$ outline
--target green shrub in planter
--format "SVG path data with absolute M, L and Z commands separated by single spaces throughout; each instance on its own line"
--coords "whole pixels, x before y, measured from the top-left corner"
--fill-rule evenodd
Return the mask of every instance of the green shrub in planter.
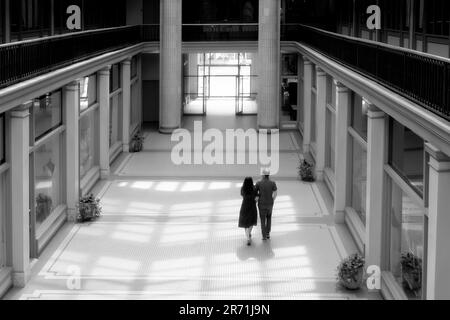
M 341 262 L 337 269 L 337 279 L 339 284 L 345 288 L 349 290 L 357 290 L 361 288 L 364 280 L 364 275 L 365 259 L 361 255 L 357 254 L 353 254 Z
M 78 209 L 78 221 L 81 222 L 91 221 L 99 217 L 101 214 L 100 200 L 96 198 L 95 198 L 92 194 L 87 196 L 83 197 L 79 200 Z
M 299 176 L 301 177 L 302 181 L 309 182 L 313 182 L 315 181 L 314 174 L 314 166 L 305 160 L 303 160 L 298 168 L 299 172 Z
M 130 152 L 134 153 L 139 152 L 141 152 L 143 149 L 143 143 L 145 139 L 143 135 L 139 132 L 138 133 L 134 135 L 130 143 Z
M 404 286 L 410 290 L 414 292 L 419 291 L 422 287 L 422 259 L 421 259 L 412 253 L 408 252 L 406 253 L 402 253 L 401 258 L 401 262 L 402 278 Z

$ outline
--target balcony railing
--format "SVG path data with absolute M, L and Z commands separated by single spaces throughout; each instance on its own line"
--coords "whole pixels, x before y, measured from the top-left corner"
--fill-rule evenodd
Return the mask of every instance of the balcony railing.
M 72 64 L 104 53 L 123 48 L 140 43 L 143 41 L 159 41 L 159 26 L 151 25 L 146 25 L 142 26 L 132 26 L 73 33 L 69 34 L 2 45 L 0 47 L 0 88 L 2 88 Z
M 183 24 L 182 38 L 184 42 L 220 41 L 258 41 L 258 24 Z
M 352 38 L 302 25 L 287 25 L 282 27 L 282 41 L 293 41 L 303 43 L 315 49 L 330 58 L 372 79 L 382 85 L 421 105 L 432 112 L 450 121 L 450 64 L 448 59 L 442 59 L 426 54 L 405 49 L 394 47 L 380 43 Z

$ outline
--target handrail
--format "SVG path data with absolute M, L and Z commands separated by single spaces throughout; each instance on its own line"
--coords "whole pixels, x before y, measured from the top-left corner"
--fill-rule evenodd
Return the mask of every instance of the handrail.
M 450 60 L 423 53 L 396 47 L 372 41 L 359 39 L 333 33 L 304 25 L 282 26 L 282 40 L 304 43 L 332 59 L 350 68 L 409 99 L 450 122 Z
M 450 60 L 423 53 L 368 40 L 354 38 L 303 25 L 281 25 L 282 40 L 304 43 L 332 59 L 417 103 L 450 122 Z M 159 42 L 159 25 L 136 25 L 124 27 L 93 30 L 7 44 L 0 46 L 0 89 L 83 60 L 108 52 L 144 42 Z M 225 24 L 183 25 L 183 41 L 256 41 L 258 37 L 258 24 Z
M 26 41 L 16 42 L 0 46 L 0 88 L 3 88 L 77 62 L 91 58 L 110 51 L 120 49 L 146 41 L 159 41 L 159 26 L 155 25 L 137 25 L 117 28 L 110 28 L 91 31 L 79 32 Z

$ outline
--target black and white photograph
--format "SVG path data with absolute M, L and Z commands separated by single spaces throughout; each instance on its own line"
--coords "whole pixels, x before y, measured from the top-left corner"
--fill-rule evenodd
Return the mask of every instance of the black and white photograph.
M 82 301 L 173 301 L 168 319 L 242 318 L 271 319 L 278 315 L 277 301 L 317 301 L 450 300 L 450 0 L 0 0 L 0 303 L 19 300 Z

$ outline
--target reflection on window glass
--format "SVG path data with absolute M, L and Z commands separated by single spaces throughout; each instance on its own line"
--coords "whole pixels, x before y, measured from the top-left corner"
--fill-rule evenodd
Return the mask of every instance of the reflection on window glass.
M 34 100 L 33 103 L 34 130 L 35 134 L 35 141 L 39 140 L 43 136 L 58 127 L 62 124 L 62 108 L 61 91 L 55 91 L 39 98 Z
M 358 95 L 354 94 L 353 96 L 352 111 L 352 127 L 363 139 L 367 141 L 368 125 L 368 106 L 366 102 Z
M 311 143 L 316 143 L 317 132 L 316 117 L 316 95 L 313 91 L 312 95 L 311 108 Z
M 366 221 L 366 196 L 367 174 L 367 153 L 365 149 L 360 145 L 356 139 L 352 139 L 353 144 L 352 167 L 352 184 L 351 203 L 352 207 L 357 213 L 360 217 L 364 225 Z
M 111 93 L 117 90 L 121 87 L 121 78 L 120 80 L 121 73 L 120 68 L 120 64 L 113 64 L 110 71 L 110 91 Z
M 98 158 L 97 153 L 99 148 L 96 142 L 96 136 L 97 138 L 96 130 L 97 126 L 96 125 L 97 111 L 94 111 L 83 117 L 80 121 L 80 179 L 84 178 L 88 172 L 98 164 Z
M 61 146 L 61 136 L 58 135 L 38 148 L 34 154 L 34 177 L 36 221 L 37 227 L 41 226 L 45 221 L 58 206 L 62 204 L 62 186 L 61 179 L 62 175 Z
M 121 127 L 120 123 L 121 119 L 121 109 L 122 94 L 120 93 L 121 94 L 117 94 L 111 98 L 110 103 L 110 147 L 114 146 L 115 144 L 121 140 L 121 133 L 120 129 Z
M 298 58 L 297 54 L 283 54 L 282 57 L 282 75 L 285 76 L 297 76 L 298 74 Z
M 1 116 L 0 114 L 0 164 L 3 164 L 5 161 L 5 118 L 3 113 Z
M 96 75 L 91 75 L 91 76 L 83 78 L 79 83 L 80 87 L 80 111 L 84 111 L 85 110 L 90 106 L 97 102 L 97 90 Z
M 0 239 L 5 239 L 5 235 L 4 233 L 6 232 L 5 223 L 6 215 L 5 217 L 6 207 L 6 197 L 5 193 L 6 187 L 5 188 L 6 179 L 4 174 L 0 174 Z M 6 257 L 5 246 L 0 245 L 0 268 L 1 268 L 5 267 L 6 259 Z
M 334 174 L 335 172 L 335 143 L 336 121 L 336 117 L 334 113 L 327 109 L 327 123 L 326 130 L 327 134 L 326 143 L 327 141 L 326 150 L 326 155 L 327 157 L 326 162 L 326 166 L 331 169 Z
M 409 129 L 403 126 L 398 122 L 391 118 L 390 125 L 390 150 L 389 163 L 419 194 L 423 194 L 424 184 L 424 157 L 425 153 L 424 148 L 424 140 Z
M 415 204 L 401 188 L 392 182 L 392 199 L 390 209 L 391 213 L 390 256 L 390 270 L 397 281 L 403 288 L 405 293 L 409 299 L 422 299 L 424 260 L 424 209 Z

